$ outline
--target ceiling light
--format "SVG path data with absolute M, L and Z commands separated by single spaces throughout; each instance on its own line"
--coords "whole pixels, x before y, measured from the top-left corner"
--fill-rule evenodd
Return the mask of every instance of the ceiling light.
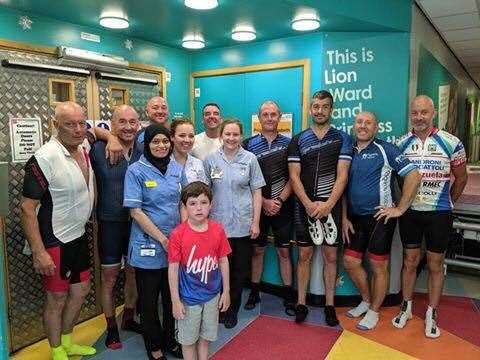
M 291 23 L 292 29 L 296 30 L 297 31 L 309 31 L 314 30 L 320 27 L 320 21 L 318 15 L 314 12 L 310 12 L 306 13 L 303 13 L 299 14 L 293 19 Z
M 231 36 L 233 40 L 240 41 L 250 41 L 255 39 L 256 38 L 256 34 L 255 30 L 252 26 L 248 25 L 237 25 L 232 31 L 232 32 Z
M 182 41 L 182 45 L 184 48 L 191 49 L 200 49 L 205 47 L 205 42 L 202 35 L 198 34 L 191 34 L 185 36 Z
M 101 26 L 108 28 L 117 29 L 124 29 L 129 27 L 129 22 L 127 18 L 116 16 L 102 16 L 99 21 Z
M 212 9 L 218 6 L 218 1 L 216 0 L 185 0 L 184 2 L 185 6 L 186 6 L 193 9 L 202 10 L 207 10 Z

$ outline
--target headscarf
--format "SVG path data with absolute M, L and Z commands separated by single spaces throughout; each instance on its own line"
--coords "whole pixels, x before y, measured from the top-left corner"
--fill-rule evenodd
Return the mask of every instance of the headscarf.
M 170 158 L 173 148 L 170 137 L 170 131 L 163 126 L 159 124 L 153 124 L 148 126 L 145 130 L 144 137 L 144 154 L 145 158 L 163 174 L 165 174 L 167 170 L 167 167 L 170 161 Z M 170 142 L 170 148 L 168 153 L 164 158 L 160 158 L 153 156 L 150 150 L 150 144 L 154 137 L 159 134 L 165 135 Z

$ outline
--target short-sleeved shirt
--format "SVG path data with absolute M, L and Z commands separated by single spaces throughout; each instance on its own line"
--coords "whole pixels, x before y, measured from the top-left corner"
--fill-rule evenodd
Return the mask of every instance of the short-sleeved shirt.
M 318 200 L 328 198 L 330 195 L 336 180 L 337 170 L 337 165 L 339 160 L 351 161 L 353 149 L 351 137 L 343 131 L 331 127 L 321 140 L 310 127 L 293 137 L 288 148 L 288 163 L 299 163 L 301 167 L 300 178 L 307 195 L 312 200 Z
M 244 149 L 251 152 L 256 156 L 262 171 L 266 184 L 262 189 L 262 196 L 267 199 L 274 199 L 280 195 L 285 187 L 289 179 L 287 156 L 287 149 L 291 139 L 281 134 L 279 134 L 270 144 L 263 134 L 258 134 L 245 140 L 242 145 Z
M 211 154 L 218 150 L 222 144 L 220 138 L 211 138 L 207 136 L 205 132 L 196 135 L 195 136 L 194 144 L 192 149 L 191 154 L 197 158 L 203 161 Z
M 398 145 L 403 154 L 413 163 L 418 167 L 422 177 L 422 181 L 415 198 L 411 205 L 411 209 L 419 211 L 449 211 L 454 207 L 450 196 L 451 174 L 452 169 L 465 164 L 466 160 L 466 156 L 464 146 L 458 138 L 445 131 L 434 128 L 424 142 L 412 132 L 408 133 L 399 140 Z
M 187 221 L 179 225 L 172 231 L 169 242 L 168 249 L 168 257 L 169 263 L 179 263 L 179 293 L 181 300 L 190 306 L 206 303 L 213 298 L 221 291 L 222 285 L 222 278 L 219 266 L 219 259 L 228 255 L 231 251 L 224 229 L 219 223 L 209 220 L 207 230 L 203 232 L 199 232 L 191 228 Z
M 124 187 L 124 200 L 123 205 L 128 208 L 140 208 L 167 238 L 173 229 L 180 221 L 179 211 L 180 195 L 183 186 L 186 182 L 183 170 L 176 162 L 170 161 L 164 175 L 142 155 L 140 160 L 129 166 L 126 173 Z M 134 219 L 132 223 L 128 253 L 128 263 L 133 266 L 148 269 L 156 269 L 168 266 L 166 253 L 160 243 L 148 235 Z M 140 250 L 141 246 L 152 246 L 155 250 L 155 256 L 140 256 Z
M 88 157 L 89 145 L 86 140 L 78 148 L 85 158 L 88 170 L 88 184 L 77 162 L 55 136 L 50 141 L 39 148 L 26 164 L 24 181 L 22 193 L 24 197 L 40 201 L 40 207 L 37 214 L 41 237 L 46 248 L 69 242 L 79 238 L 85 233 L 85 226 L 91 214 L 94 198 L 93 171 Z
M 97 187 L 97 206 L 96 210 L 99 221 L 107 221 L 124 222 L 129 220 L 129 216 L 128 209 L 124 208 L 123 203 L 124 180 L 127 169 L 129 165 L 137 161 L 143 153 L 143 147 L 135 142 L 132 148 L 129 159 L 124 157 L 116 164 L 112 165 L 105 155 L 106 142 L 99 140 L 94 143 L 90 152 L 90 157 L 95 176 Z
M 200 181 L 208 185 L 208 182 L 203 163 L 201 160 L 187 153 L 187 158 L 184 168 L 185 175 L 188 183 L 191 183 L 196 181 Z M 171 157 L 172 161 L 176 161 L 173 153 Z M 181 163 L 176 162 L 181 166 Z
M 206 174 L 212 188 L 213 194 L 213 203 L 210 215 L 211 218 L 221 223 L 224 227 L 228 237 L 243 237 L 249 235 L 253 217 L 253 199 L 252 192 L 264 186 L 265 182 L 259 165 L 255 155 L 247 151 L 240 147 L 238 151 L 230 162 L 226 157 L 222 148 L 207 157 L 204 163 Z
M 368 215 L 372 215 L 378 211 L 378 206 L 388 207 L 393 206 L 394 200 L 394 178 L 395 173 L 402 177 L 415 170 L 416 168 L 401 152 L 395 145 L 379 139 L 374 139 L 369 145 L 360 151 L 355 146 L 349 173 L 349 179 L 347 189 L 349 210 L 350 214 L 359 216 Z

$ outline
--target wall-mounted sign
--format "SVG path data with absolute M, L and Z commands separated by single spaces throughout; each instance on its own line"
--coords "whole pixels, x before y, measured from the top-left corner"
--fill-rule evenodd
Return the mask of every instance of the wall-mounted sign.
M 280 120 L 278 127 L 278 133 L 291 138 L 292 137 L 293 115 L 292 113 L 283 113 Z M 260 122 L 258 118 L 258 114 L 252 114 L 251 120 L 252 122 L 251 126 L 252 132 L 252 136 L 257 134 L 261 132 L 261 127 Z
M 449 113 L 450 86 L 451 85 L 441 85 L 438 89 L 438 129 L 445 129 L 447 124 Z
M 40 118 L 9 118 L 11 152 L 12 162 L 25 162 L 34 154 L 36 150 L 42 146 L 42 127 Z

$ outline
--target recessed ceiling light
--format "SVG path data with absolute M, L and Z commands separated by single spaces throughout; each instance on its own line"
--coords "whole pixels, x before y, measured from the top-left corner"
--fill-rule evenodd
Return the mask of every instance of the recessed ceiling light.
M 255 30 L 252 26 L 248 25 L 237 25 L 232 31 L 232 32 L 231 36 L 233 40 L 240 41 L 251 41 L 255 39 L 256 38 L 256 34 Z
M 101 26 L 108 28 L 117 29 L 124 29 L 129 27 L 129 22 L 126 18 L 118 16 L 102 16 L 99 21 Z
M 186 6 L 193 9 L 202 10 L 207 10 L 212 9 L 218 6 L 218 1 L 216 0 L 185 0 L 184 2 L 185 6 Z
M 291 24 L 292 28 L 293 29 L 297 31 L 309 31 L 314 30 L 320 27 L 320 20 L 316 12 L 307 12 L 299 14 L 292 20 Z
M 184 37 L 182 41 L 182 45 L 184 48 L 191 49 L 200 49 L 205 47 L 205 42 L 202 35 L 198 34 L 189 34 Z

